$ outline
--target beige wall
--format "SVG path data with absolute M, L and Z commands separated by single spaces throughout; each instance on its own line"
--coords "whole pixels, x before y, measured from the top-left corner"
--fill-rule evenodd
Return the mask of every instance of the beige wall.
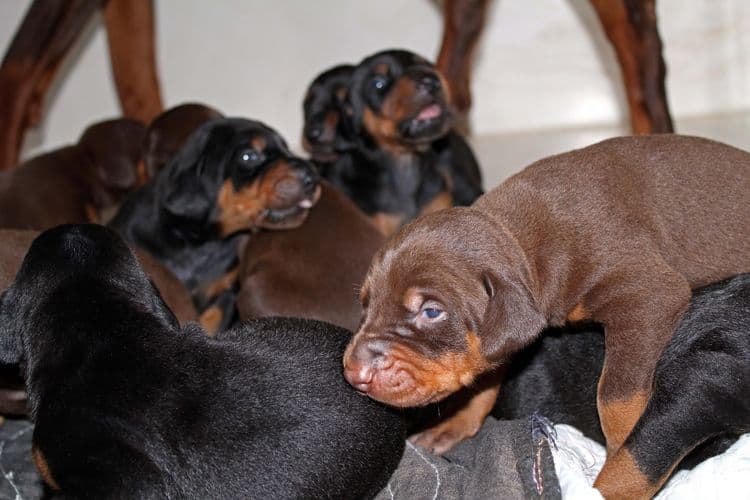
M 300 102 L 306 85 L 317 72 L 338 62 L 353 61 L 382 48 L 405 47 L 431 57 L 437 53 L 442 19 L 435 3 L 425 0 L 155 0 L 157 11 L 159 67 L 167 106 L 190 100 L 207 102 L 229 114 L 262 119 L 282 132 L 293 146 L 297 144 L 301 125 Z M 626 119 L 617 67 L 612 53 L 586 0 L 496 0 L 476 66 L 474 131 L 480 135 L 512 133 L 527 130 L 622 124 Z M 670 102 L 677 120 L 695 115 L 724 113 L 750 109 L 750 3 L 745 0 L 658 0 L 658 8 L 669 67 L 668 87 Z M 98 21 L 91 26 L 49 103 L 43 125 L 27 140 L 27 152 L 51 147 L 74 140 L 87 123 L 119 113 L 109 73 L 103 29 Z M 30 0 L 0 0 L 0 49 L 5 49 Z

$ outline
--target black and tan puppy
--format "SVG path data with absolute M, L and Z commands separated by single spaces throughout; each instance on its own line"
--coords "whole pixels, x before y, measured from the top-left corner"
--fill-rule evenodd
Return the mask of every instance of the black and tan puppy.
M 606 340 L 605 361 L 598 387 L 598 409 L 610 456 L 596 485 L 607 496 L 648 494 L 634 477 L 629 491 L 613 479 L 630 461 L 627 449 L 619 450 L 650 401 L 654 368 L 690 301 L 691 289 L 750 270 L 750 154 L 726 145 L 694 137 L 659 135 L 617 138 L 537 162 L 478 200 L 473 206 L 448 209 L 421 217 L 387 242 L 374 258 L 362 289 L 363 321 L 345 356 L 345 376 L 356 387 L 382 402 L 402 406 L 417 406 L 439 400 L 496 367 L 539 336 L 545 326 L 587 319 L 604 325 Z
M 0 227 L 19 229 L 45 229 L 64 223 L 100 222 L 103 211 L 118 204 L 126 193 L 138 186 L 137 168 L 146 127 L 140 122 L 129 119 L 115 119 L 94 124 L 86 129 L 77 143 L 28 160 L 10 171 L 0 173 Z
M 652 398 L 624 445 L 630 454 L 636 469 L 623 476 L 623 482 L 645 475 L 648 482 L 643 488 L 655 493 L 676 465 L 689 468 L 707 458 L 723 451 L 736 440 L 738 434 L 750 431 L 750 402 L 746 396 L 750 391 L 750 274 L 742 275 L 696 290 L 689 308 L 659 360 L 655 372 Z M 604 363 L 605 345 L 603 333 L 590 328 L 572 332 L 570 328 L 547 334 L 514 358 L 507 372 L 493 415 L 499 418 L 523 418 L 538 412 L 556 422 L 574 425 L 591 438 L 603 443 L 604 437 L 599 426 L 596 404 L 597 379 Z
M 299 228 L 283 231 L 263 231 L 251 236 L 242 255 L 239 271 L 240 290 L 237 297 L 237 305 L 241 319 L 272 316 L 297 317 L 322 320 L 354 331 L 358 326 L 362 312 L 357 293 L 373 255 L 386 240 L 365 215 L 344 194 L 323 181 L 320 200 L 310 211 L 308 218 Z
M 14 282 L 0 300 L 0 359 L 5 362 L 25 361 L 31 413 L 34 422 L 33 455 L 40 473 L 53 492 L 65 498 L 354 498 L 373 496 L 387 481 L 403 450 L 403 432 L 400 417 L 355 393 L 340 377 L 341 354 L 350 335 L 344 330 L 323 323 L 281 319 L 252 322 L 228 333 L 220 340 L 209 339 L 196 324 L 182 330 L 122 240 L 105 226 L 62 226 L 45 232 L 34 241 Z
M 346 104 L 348 89 L 355 66 L 349 65 L 339 65 L 325 71 L 317 76 L 308 88 L 303 103 L 304 124 L 302 142 L 304 149 L 309 153 L 312 160 L 317 163 L 331 163 L 338 159 L 341 153 L 351 150 L 354 146 L 350 120 L 347 113 Z
M 387 50 L 364 59 L 353 72 L 347 98 L 348 117 L 356 147 L 332 163 L 321 165 L 322 175 L 354 200 L 361 209 L 371 217 L 384 234 L 390 234 L 402 225 L 420 214 L 456 205 L 468 205 L 482 194 L 480 171 L 471 150 L 462 137 L 452 131 L 451 111 L 443 79 L 431 63 L 413 53 L 402 50 Z
M 236 118 L 222 118 L 207 122 L 194 132 L 175 158 L 148 183 L 127 199 L 111 224 L 130 244 L 148 252 L 168 267 L 189 289 L 202 315 L 201 323 L 211 331 L 223 330 L 234 318 L 234 292 L 239 243 L 242 233 L 260 229 L 284 229 L 299 226 L 319 196 L 318 174 L 311 164 L 293 156 L 282 138 L 273 130 L 259 122 Z

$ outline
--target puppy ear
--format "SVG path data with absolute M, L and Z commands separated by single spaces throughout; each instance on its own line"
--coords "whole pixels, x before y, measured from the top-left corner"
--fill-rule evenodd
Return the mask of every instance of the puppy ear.
M 163 299 L 160 292 L 151 279 L 148 279 L 151 289 L 151 293 L 149 299 L 149 306 L 153 313 L 167 326 L 176 330 L 180 329 L 179 321 Z
M 7 290 L 0 295 L 0 362 L 8 364 L 15 364 L 20 362 L 23 352 L 23 346 L 21 334 L 18 327 L 18 322 L 12 313 L 14 308 L 11 299 L 11 291 Z
M 79 141 L 79 146 L 83 148 L 95 164 L 96 172 L 103 186 L 109 189 L 123 191 L 129 190 L 135 187 L 138 181 L 137 166 L 141 156 L 141 150 L 146 131 L 145 125 L 138 121 L 124 118 L 104 122 L 93 125 L 86 130 Z
M 211 121 L 195 131 L 177 155 L 158 176 L 158 190 L 162 207 L 175 216 L 182 218 L 201 221 L 207 219 L 215 201 L 210 197 L 211 185 L 214 181 L 206 167 L 206 161 L 211 161 L 206 157 L 212 154 L 207 148 L 212 129 Z
M 482 275 L 483 284 L 488 297 L 488 301 L 480 329 L 483 353 L 491 362 L 502 361 L 508 355 L 520 350 L 534 339 L 546 324 L 546 320 L 536 305 L 527 284 L 522 280 L 502 275 L 495 272 L 487 272 Z

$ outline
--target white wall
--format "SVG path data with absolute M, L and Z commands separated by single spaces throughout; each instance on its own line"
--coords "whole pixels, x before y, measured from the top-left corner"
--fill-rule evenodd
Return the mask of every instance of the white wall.
M 194 99 L 214 105 L 228 114 L 258 118 L 277 128 L 295 146 L 299 141 L 302 93 L 313 76 L 330 65 L 357 60 L 370 53 L 387 47 L 405 47 L 433 58 L 437 51 L 441 28 L 440 10 L 430 0 L 156 0 L 159 68 L 166 106 Z M 497 0 L 494 4 L 475 70 L 473 124 L 476 135 L 501 134 L 528 130 L 597 125 L 621 125 L 627 120 L 615 58 L 586 0 Z M 750 3 L 745 0 L 658 0 L 659 19 L 669 67 L 668 91 L 673 113 L 679 119 L 696 115 L 750 110 Z M 109 70 L 104 32 L 98 19 L 86 34 L 51 99 L 42 125 L 27 141 L 27 153 L 73 141 L 89 122 L 119 113 Z M 30 0 L 1 0 L 0 5 L 0 50 L 4 51 Z

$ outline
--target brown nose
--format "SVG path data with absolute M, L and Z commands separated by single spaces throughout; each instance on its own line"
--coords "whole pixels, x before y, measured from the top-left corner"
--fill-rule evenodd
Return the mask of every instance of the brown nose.
M 384 351 L 384 346 L 379 342 L 370 342 L 362 341 L 355 345 L 346 361 L 344 369 L 344 376 L 348 383 L 361 392 L 367 393 L 374 377 L 376 366 Z

